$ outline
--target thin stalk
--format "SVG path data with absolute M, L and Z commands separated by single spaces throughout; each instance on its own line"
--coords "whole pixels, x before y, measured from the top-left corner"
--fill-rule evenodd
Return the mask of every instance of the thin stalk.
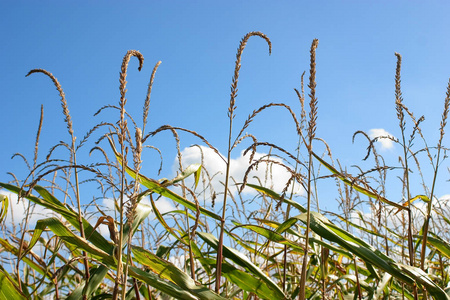
M 76 138 L 74 135 L 72 120 L 69 111 L 65 95 L 62 88 L 60 84 L 56 78 L 53 74 L 43 69 L 33 69 L 25 76 L 28 76 L 34 73 L 42 73 L 46 75 L 51 79 L 59 93 L 61 98 L 61 104 L 63 109 L 63 113 L 65 117 L 65 121 L 67 124 L 67 128 L 69 133 L 71 137 L 71 162 L 75 166 L 77 164 L 76 159 L 76 149 L 75 144 Z M 80 234 L 83 239 L 85 239 L 85 235 L 84 230 L 83 221 L 81 210 L 80 192 L 78 176 L 77 168 L 74 166 L 75 183 L 75 194 L 77 202 L 78 214 L 78 221 L 80 225 Z M 84 262 L 85 272 L 84 276 L 86 281 L 90 278 L 89 270 L 89 266 L 88 259 L 86 251 L 82 251 L 83 257 Z M 83 295 L 83 299 L 86 299 L 86 295 Z M 35 157 L 36 159 L 36 152 Z
M 444 111 L 442 117 L 441 125 L 440 130 L 440 138 L 437 147 L 437 151 L 438 149 L 436 164 L 433 179 L 431 192 L 428 203 L 427 208 L 427 213 L 424 224 L 423 229 L 423 234 L 421 254 L 421 269 L 424 270 L 425 268 L 425 263 L 426 247 L 428 238 L 429 224 L 431 217 L 432 206 L 432 202 L 434 197 L 435 186 L 439 167 L 440 163 L 440 157 L 442 146 L 442 142 L 444 134 L 444 129 L 446 125 L 450 104 L 450 79 L 449 81 L 445 100 Z
M 307 202 L 307 219 L 306 224 L 307 226 L 305 234 L 305 247 L 301 273 L 299 299 L 304 300 L 306 291 L 306 280 L 308 260 L 308 256 L 310 225 L 310 218 L 311 196 L 311 180 L 312 158 L 312 150 L 310 150 L 308 169 L 308 184 L 307 189 L 308 187 Z
M 137 196 L 139 192 L 139 183 L 140 185 L 139 176 L 139 172 L 141 168 L 142 160 L 141 161 L 142 147 L 142 132 L 140 128 L 135 128 L 135 136 L 136 144 L 133 150 L 134 170 L 135 168 L 136 174 L 133 192 L 132 196 L 130 198 L 130 206 L 127 211 L 128 223 L 130 229 L 131 229 L 135 217 L 135 213 L 137 205 Z M 124 274 L 125 282 L 128 275 L 128 269 L 131 262 L 131 247 L 133 234 L 133 230 L 129 230 L 128 236 L 127 247 L 127 255 Z M 126 292 L 125 287 L 122 291 L 122 299 L 124 299 Z M 133 279 L 134 285 L 136 289 L 136 281 L 137 280 Z
M 300 132 L 298 132 L 299 136 L 299 140 L 297 144 L 297 150 L 295 166 L 295 174 L 298 170 L 298 160 L 300 156 L 300 148 L 302 139 L 302 135 L 303 123 L 306 117 L 304 106 L 304 99 L 305 101 L 304 92 L 304 76 L 305 72 L 303 72 L 301 76 L 301 94 L 296 90 L 295 90 L 298 96 L 300 102 L 301 108 L 301 121 Z M 284 245 L 283 258 L 283 293 L 286 289 L 286 284 L 287 276 L 286 278 L 287 268 L 287 245 Z M 285 222 L 289 218 L 291 206 L 289 203 L 286 210 Z M 292 200 L 294 191 L 295 181 L 293 181 L 291 189 L 290 199 Z M 286 232 L 285 236 L 288 234 Z
M 271 51 L 271 44 L 269 39 L 261 32 L 250 32 L 244 36 L 240 43 L 236 56 L 235 68 L 231 86 L 230 103 L 228 111 L 229 122 L 228 139 L 228 144 L 226 166 L 224 198 L 222 210 L 222 216 L 220 222 L 220 228 L 216 267 L 216 280 L 215 291 L 219 294 L 222 269 L 223 251 L 223 241 L 226 209 L 228 194 L 229 176 L 231 156 L 231 151 L 237 143 L 232 143 L 232 134 L 233 120 L 235 116 L 234 111 L 236 109 L 235 102 L 237 95 L 237 87 L 239 75 L 239 71 L 241 66 L 241 57 L 248 40 L 252 36 L 258 36 L 266 40 L 269 45 L 269 54 Z
M 189 257 L 191 269 L 191 277 L 195 282 L 195 267 L 194 258 L 192 250 L 191 242 L 191 234 L 189 222 L 189 217 L 187 208 L 185 208 L 186 218 L 188 233 L 188 239 L 189 243 L 188 245 Z
M 123 253 L 122 245 L 123 241 L 123 229 L 124 223 L 123 225 L 124 213 L 123 215 L 124 209 L 124 196 L 125 174 L 124 176 L 125 170 L 125 164 L 124 147 L 121 147 L 122 160 L 121 169 L 121 187 L 119 201 L 120 201 L 119 212 L 119 227 L 120 225 L 118 244 L 114 247 L 116 247 L 113 254 L 115 256 L 117 252 L 117 270 L 116 274 L 114 291 L 112 296 L 113 300 L 117 300 L 119 295 L 119 289 L 120 283 L 124 280 L 121 280 L 123 273 L 122 257 Z M 126 282 L 123 283 L 126 285 Z
M 310 225 L 311 199 L 311 193 L 312 171 L 313 166 L 312 159 L 312 142 L 315 136 L 317 113 L 317 99 L 315 95 L 315 89 L 316 85 L 315 78 L 316 67 L 315 60 L 315 52 L 318 45 L 318 39 L 314 39 L 312 43 L 310 52 L 311 56 L 310 65 L 310 80 L 309 84 L 310 92 L 310 111 L 309 115 L 310 117 L 308 125 L 308 144 L 307 146 L 309 154 L 308 163 L 308 168 L 307 201 L 307 217 L 306 224 L 307 226 L 305 234 L 305 247 L 300 280 L 300 286 L 299 299 L 304 300 L 306 292 L 306 280 L 308 260 L 308 256 Z
M 402 136 L 402 140 L 404 161 L 404 177 L 407 196 L 407 200 L 411 199 L 410 193 L 409 174 L 408 159 L 408 155 L 409 147 L 406 146 L 404 113 L 403 112 L 404 108 L 401 89 L 401 64 L 402 58 L 399 53 L 395 53 L 397 58 L 397 62 L 395 80 L 395 99 L 397 114 L 401 131 Z M 412 216 L 411 203 L 412 202 L 408 201 L 408 226 L 407 230 L 408 234 L 408 240 L 409 262 L 411 266 L 415 266 L 415 256 L 413 243 L 412 224 Z M 414 296 L 416 300 L 418 297 L 417 292 L 417 288 L 414 284 Z
M 356 257 L 353 258 L 354 262 L 355 270 L 356 281 L 358 293 L 358 299 L 362 300 L 362 293 L 360 284 L 359 279 L 359 273 L 357 267 Z
M 223 244 L 224 226 L 225 222 L 226 204 L 228 194 L 229 172 L 230 168 L 231 146 L 231 135 L 232 129 L 233 119 L 234 118 L 230 117 L 229 128 L 228 150 L 227 154 L 226 173 L 224 196 L 224 201 L 222 209 L 222 214 L 220 228 L 219 242 L 217 255 L 216 278 L 216 283 L 215 290 L 219 294 L 222 269 L 223 251 Z
M 18 260 L 16 266 L 16 270 L 17 278 L 20 278 L 19 271 L 20 273 L 19 266 L 21 258 L 24 242 L 25 234 L 28 224 L 29 217 L 31 205 L 31 203 L 29 200 L 28 204 L 25 217 L 24 229 L 21 238 L 19 245 L 18 256 L 17 254 Z M 39 124 L 37 133 L 36 138 L 34 156 L 34 160 L 32 171 L 31 169 L 32 175 L 31 173 L 33 182 L 34 180 L 34 171 L 36 168 L 37 161 L 38 155 L 38 150 L 39 140 L 43 122 L 44 112 L 43 105 L 41 105 L 41 110 Z M 21 280 L 17 280 L 18 284 L 19 290 L 22 291 Z M 18 200 L 20 201 L 20 194 Z
M 113 300 L 117 300 L 119 293 L 119 285 L 123 283 L 123 289 L 126 290 L 126 285 L 127 283 L 126 278 L 123 278 L 123 267 L 122 263 L 123 249 L 123 241 L 124 219 L 124 214 L 125 174 L 126 159 L 129 148 L 125 147 L 125 143 L 127 132 L 127 121 L 125 118 L 125 105 L 127 101 L 126 97 L 126 86 L 127 82 L 126 79 L 128 66 L 131 56 L 136 56 L 139 60 L 139 65 L 138 70 L 140 71 L 142 67 L 144 59 L 141 53 L 135 50 L 129 50 L 125 55 L 122 62 L 121 71 L 119 81 L 120 84 L 119 88 L 121 97 L 119 103 L 120 110 L 119 131 L 117 133 L 121 150 L 122 163 L 121 164 L 121 172 L 120 176 L 121 180 L 119 203 L 119 224 L 120 226 L 118 242 L 114 255 L 117 260 L 117 269 L 113 294 Z

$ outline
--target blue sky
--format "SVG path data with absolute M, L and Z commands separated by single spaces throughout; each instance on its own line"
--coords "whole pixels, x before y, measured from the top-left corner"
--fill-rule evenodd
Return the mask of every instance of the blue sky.
M 153 87 L 148 129 L 153 130 L 165 124 L 187 128 L 199 132 L 224 154 L 227 146 L 229 93 L 236 52 L 240 39 L 249 31 L 262 31 L 272 40 L 272 56 L 262 38 L 250 39 L 242 59 L 234 134 L 238 132 L 247 117 L 254 109 L 271 102 L 283 102 L 290 105 L 299 116 L 299 105 L 293 88 L 300 88 L 300 75 L 309 69 L 309 51 L 312 40 L 318 37 L 317 62 L 317 92 L 319 107 L 317 136 L 326 140 L 337 158 L 347 167 L 361 163 L 367 144 L 361 137 L 351 144 L 354 131 L 381 128 L 398 137 L 400 133 L 394 103 L 395 51 L 403 55 L 402 86 L 405 104 L 419 117 L 425 115 L 423 130 L 431 146 L 437 143 L 439 125 L 450 71 L 449 4 L 443 1 L 226 1 L 131 1 L 127 3 L 116 1 L 77 2 L 73 1 L 1 1 L 0 6 L 0 23 L 2 30 L 2 42 L 0 46 L 2 121 L 0 156 L 0 181 L 10 181 L 9 171 L 23 177 L 27 170 L 19 159 L 9 159 L 16 152 L 23 153 L 31 162 L 41 103 L 45 111 L 39 158 L 43 160 L 49 148 L 61 140 L 69 141 L 57 92 L 49 79 L 40 73 L 24 78 L 30 69 L 44 68 L 56 76 L 64 88 L 78 140 L 99 121 L 116 122 L 118 113 L 111 110 L 97 117 L 92 116 L 101 107 L 108 104 L 116 105 L 119 100 L 118 80 L 122 58 L 128 49 L 139 50 L 145 57 L 144 68 L 138 73 L 136 59 L 131 60 L 128 75 L 127 111 L 141 124 L 142 108 L 151 72 L 156 62 L 162 60 Z M 275 109 L 261 115 L 247 130 L 263 141 L 271 141 L 294 152 L 296 140 L 293 123 L 283 111 Z M 174 142 L 170 134 L 166 133 L 149 141 L 164 152 L 164 169 L 161 176 L 168 177 L 173 172 Z M 445 160 L 438 188 L 438 195 L 449 194 Z M 155 154 L 145 162 L 143 173 L 156 178 L 157 165 L 151 162 L 159 158 Z M 394 164 L 401 152 L 398 146 L 388 150 L 380 149 Z M 87 156 L 89 146 L 79 152 L 81 162 L 88 163 L 96 158 Z M 186 135 L 182 135 L 182 148 L 200 142 Z M 321 200 L 325 206 L 332 207 L 330 199 Z M 236 160 L 243 147 L 233 153 Z

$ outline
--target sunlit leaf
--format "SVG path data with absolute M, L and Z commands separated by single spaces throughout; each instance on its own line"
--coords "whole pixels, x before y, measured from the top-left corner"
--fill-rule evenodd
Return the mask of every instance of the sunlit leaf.
M 3 270 L 0 270 L 0 299 L 16 299 L 20 300 L 21 299 L 27 299 L 24 294 L 20 292 L 20 291 L 16 285 L 16 283 L 14 283 L 12 278 L 6 274 Z

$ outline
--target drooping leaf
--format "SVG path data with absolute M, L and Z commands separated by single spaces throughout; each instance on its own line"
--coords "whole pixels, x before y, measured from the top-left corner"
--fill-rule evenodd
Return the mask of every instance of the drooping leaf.
M 242 225 L 243 228 L 247 228 L 262 235 L 271 241 L 274 242 L 289 246 L 291 249 L 295 249 L 304 252 L 303 246 L 289 239 L 284 237 L 278 231 L 273 231 L 263 227 L 255 225 Z M 315 237 L 310 237 L 310 244 L 318 244 L 335 252 L 341 254 L 345 255 L 346 257 L 351 258 L 352 254 L 345 250 L 325 242 L 319 239 L 313 238 Z M 286 222 L 279 226 L 285 230 L 284 224 L 296 224 L 292 220 L 299 220 L 296 218 L 289 218 Z M 305 237 L 297 233 L 296 235 L 303 238 Z
M 134 218 L 132 224 L 132 237 L 140 225 L 148 216 L 151 212 L 152 211 L 152 207 L 148 205 L 142 203 L 138 203 L 135 211 Z M 128 236 L 130 229 L 129 223 L 127 220 L 123 232 L 124 236 Z
M 197 163 L 195 164 L 191 164 L 173 179 L 169 181 L 165 181 L 165 182 L 161 184 L 165 187 L 167 187 L 181 181 L 185 179 L 191 175 L 194 174 L 194 181 L 195 187 L 197 187 L 200 176 L 202 165 Z
M 173 228 L 167 224 L 162 215 L 159 211 L 155 204 L 155 203 L 152 197 L 150 197 L 150 202 L 151 204 L 156 217 L 160 223 L 166 230 L 168 232 L 178 240 L 182 242 L 179 236 Z

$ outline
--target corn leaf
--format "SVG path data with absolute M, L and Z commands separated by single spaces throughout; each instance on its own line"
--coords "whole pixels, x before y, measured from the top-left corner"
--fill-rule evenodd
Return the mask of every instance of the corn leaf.
M 274 299 L 284 299 L 285 297 L 284 293 L 276 283 L 260 269 L 255 265 L 245 256 L 240 252 L 232 248 L 223 245 L 223 253 L 225 257 L 230 259 L 237 264 L 242 267 L 243 267 L 257 277 L 257 279 L 264 283 L 271 291 L 277 295 Z M 213 248 L 217 251 L 219 241 L 211 234 L 202 232 L 198 232 L 197 235 Z
M 281 201 L 287 204 L 289 204 L 298 209 L 302 213 L 307 211 L 303 206 L 293 200 L 284 198 L 273 190 L 260 186 L 252 184 L 246 184 L 246 186 L 251 187 L 263 194 L 266 195 L 275 200 Z
M 194 295 L 200 299 L 209 300 L 225 300 L 225 299 L 206 287 L 201 285 L 197 285 L 193 279 L 173 264 L 140 247 L 132 246 L 132 252 L 134 255 L 134 261 L 141 263 L 149 268 L 160 277 L 171 281 L 184 290 Z
M 0 181 L 0 186 L 25 198 L 37 204 L 63 216 L 68 222 L 78 230 L 80 230 L 80 224 L 78 220 L 78 216 L 76 212 L 66 206 L 52 195 L 45 189 L 39 186 L 35 186 L 34 189 L 40 194 L 42 198 L 37 197 L 33 195 L 28 195 L 19 187 L 8 184 L 2 183 Z M 83 218 L 83 225 L 86 237 L 88 237 L 88 240 L 96 246 L 106 252 L 111 253 L 114 246 L 104 238 L 101 234 L 94 230 L 90 223 Z
M 102 282 L 107 274 L 108 270 L 108 268 L 102 265 L 99 266 L 99 267 L 93 270 L 91 268 L 90 273 L 90 277 L 88 282 L 87 283 L 84 281 L 76 288 L 73 291 L 66 299 L 67 300 L 73 300 L 82 299 L 82 296 L 85 295 L 89 298 L 92 293 L 95 292 L 98 287 Z
M 24 294 L 20 292 L 20 291 L 16 286 L 16 285 L 13 281 L 13 279 L 9 276 L 2 270 L 0 270 L 0 299 L 19 299 L 17 300 L 23 299 L 27 299 Z
M 31 248 L 37 241 L 41 235 L 44 230 L 48 227 L 51 231 L 59 237 L 65 242 L 77 248 L 84 250 L 98 259 L 107 265 L 114 266 L 115 264 L 113 257 L 109 254 L 101 249 L 97 247 L 88 241 L 75 234 L 65 225 L 57 218 L 52 217 L 46 219 L 38 220 L 31 240 L 29 248 Z
M 262 281 L 247 273 L 234 267 L 230 264 L 225 262 L 222 265 L 222 274 L 226 279 L 235 284 L 240 288 L 245 291 L 256 294 L 259 298 L 264 299 L 277 299 L 277 293 L 267 287 Z M 200 259 L 202 264 L 212 266 L 210 267 L 215 267 L 216 263 L 215 259 Z
M 31 267 L 31 268 L 39 273 L 39 274 L 44 275 L 48 278 L 51 279 L 53 275 L 42 266 L 30 259 L 26 256 L 23 256 L 21 260 Z M 2 247 L 1 251 L 7 251 L 17 257 L 19 252 L 17 248 L 12 245 L 6 240 L 0 238 L 0 244 Z
M 129 275 L 147 284 L 164 293 L 177 299 L 186 300 L 198 300 L 198 297 L 194 296 L 191 292 L 181 288 L 175 284 L 171 282 L 166 281 L 162 279 L 157 275 L 150 273 L 144 271 L 138 268 L 133 266 L 129 266 Z
M 371 264 L 379 268 L 392 275 L 398 279 L 408 284 L 414 284 L 414 282 L 421 284 L 426 287 L 429 292 L 437 299 L 450 299 L 448 295 L 428 277 L 426 273 L 419 269 L 414 267 L 406 266 L 395 261 L 370 245 L 361 239 L 338 227 L 332 223 L 324 216 L 315 212 L 311 212 L 310 217 L 310 224 L 311 228 L 314 232 L 322 237 L 338 244 L 342 247 L 361 258 L 367 264 Z M 296 217 L 306 224 L 307 218 L 306 214 L 302 214 Z
M 430 237 L 429 235 L 426 242 L 436 248 L 439 252 L 448 258 L 450 258 L 450 243 L 449 243 L 445 241 L 434 233 L 430 232 Z M 415 236 L 418 237 L 422 240 L 422 236 Z
M 332 166 L 326 162 L 318 156 L 313 152 L 312 151 L 313 156 L 339 179 L 351 187 L 355 190 L 364 194 L 374 199 L 380 200 L 381 201 L 392 206 L 399 208 L 400 210 L 404 209 L 408 209 L 405 207 L 400 204 L 391 201 L 382 196 L 359 185 L 349 180 L 348 178 L 338 171 Z

